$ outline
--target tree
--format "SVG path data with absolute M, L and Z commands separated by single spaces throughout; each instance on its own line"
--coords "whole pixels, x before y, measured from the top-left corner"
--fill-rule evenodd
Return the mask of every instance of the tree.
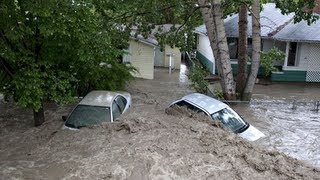
M 248 15 L 247 4 L 243 3 L 241 3 L 239 9 L 239 39 L 238 44 L 239 42 L 238 51 L 238 68 L 236 84 L 236 91 L 241 97 L 242 95 L 244 90 L 246 86 L 247 74 L 247 45 L 248 37 L 247 39 L 248 23 L 247 17 Z
M 28 1 L 16 0 L 5 0 L 0 2 L 0 63 L 2 77 L 6 80 L 0 83 L 3 92 L 7 95 L 12 95 L 17 104 L 23 107 L 32 109 L 34 113 L 35 126 L 41 125 L 44 121 L 44 114 L 43 103 L 47 101 L 53 101 L 59 103 L 66 103 L 72 101 L 75 95 L 77 90 L 86 91 L 97 88 L 109 89 L 112 90 L 121 88 L 127 80 L 131 78 L 130 68 L 116 60 L 123 54 L 123 50 L 118 45 L 128 40 L 129 36 L 123 37 L 115 23 L 108 23 L 113 25 L 104 30 L 104 23 L 111 19 L 103 19 L 94 4 L 90 0 L 84 1 L 77 0 L 69 1 L 52 0 L 48 1 L 42 1 L 32 0 Z M 115 42 L 113 37 L 122 37 Z M 105 62 L 106 66 L 100 66 L 101 62 Z
M 254 0 L 252 6 L 252 48 L 253 46 L 252 57 L 251 70 L 247 80 L 245 88 L 242 95 L 242 100 L 249 101 L 251 98 L 254 86 L 258 72 L 260 65 L 260 61 L 261 41 L 261 35 L 260 14 L 260 0 Z
M 207 30 L 208 35 L 213 53 L 215 57 L 217 64 L 219 75 L 221 79 L 221 85 L 223 92 L 225 98 L 231 100 L 236 98 L 235 89 L 229 53 L 224 25 L 224 23 L 220 0 L 214 0 L 209 3 L 205 0 L 198 0 L 199 5 L 200 5 L 203 16 Z

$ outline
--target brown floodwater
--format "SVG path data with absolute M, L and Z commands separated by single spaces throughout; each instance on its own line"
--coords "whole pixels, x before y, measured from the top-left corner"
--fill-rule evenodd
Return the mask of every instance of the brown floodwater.
M 320 110 L 317 106 L 317 102 L 320 103 L 320 83 L 302 83 L 281 82 L 265 85 L 256 84 L 255 87 L 252 100 L 250 103 L 241 103 L 231 106 L 251 124 L 256 127 L 266 135 L 266 137 L 255 142 L 271 150 L 276 150 L 315 166 L 320 167 Z M 180 86 L 185 86 L 187 90 L 189 82 L 187 76 L 188 68 L 183 64 L 179 73 L 167 74 L 165 69 L 156 69 L 155 78 L 161 81 L 165 79 L 168 83 L 176 81 L 179 81 Z M 220 86 L 215 84 L 214 86 Z
M 295 119 L 289 115 L 296 113 L 300 118 L 300 104 L 294 111 L 285 105 L 286 99 L 260 94 L 255 96 L 251 104 L 240 104 L 233 107 L 252 124 L 265 133 L 267 137 L 256 142 L 249 142 L 231 133 L 220 128 L 206 117 L 198 116 L 191 116 L 188 111 L 165 113 L 165 109 L 173 101 L 194 91 L 189 88 L 186 74 L 177 70 L 169 76 L 168 69 L 155 69 L 155 80 L 137 79 L 130 84 L 127 89 L 131 94 L 133 103 L 127 114 L 121 116 L 117 122 L 82 128 L 78 131 L 72 131 L 62 128 L 61 116 L 69 113 L 74 105 L 58 106 L 54 104 L 45 104 L 47 122 L 38 127 L 32 127 L 32 112 L 18 107 L 11 103 L 0 104 L 0 179 L 131 179 L 316 179 L 320 174 L 320 170 L 281 153 L 265 149 L 275 149 L 305 161 L 310 164 L 317 165 L 318 142 L 314 142 L 315 147 L 311 147 L 311 137 L 319 137 L 316 130 L 318 121 L 309 121 L 304 124 L 315 123 L 309 126 L 303 124 L 304 119 Z M 316 119 L 317 114 L 310 114 L 309 119 Z M 305 155 L 295 151 L 302 149 Z M 311 112 L 308 108 L 304 112 Z M 283 107 L 283 111 L 277 111 Z M 299 122 L 297 126 L 295 122 Z

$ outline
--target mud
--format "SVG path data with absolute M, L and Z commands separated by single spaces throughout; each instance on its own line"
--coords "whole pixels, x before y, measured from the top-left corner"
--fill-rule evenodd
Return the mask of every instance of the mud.
M 262 146 L 244 140 L 232 133 L 218 127 L 201 115 L 189 117 L 186 111 L 180 110 L 165 112 L 166 107 L 173 99 L 177 99 L 191 92 L 187 84 L 175 80 L 181 76 L 170 76 L 159 70 L 155 75 L 159 79 L 151 80 L 144 80 L 138 79 L 131 83 L 127 90 L 132 94 L 133 105 L 129 112 L 121 116 L 120 120 L 114 123 L 108 123 L 97 126 L 83 128 L 78 131 L 74 131 L 62 129 L 61 116 L 71 111 L 72 105 L 64 106 L 59 106 L 52 104 L 46 104 L 46 111 L 47 119 L 46 123 L 39 127 L 32 127 L 32 112 L 19 108 L 12 104 L 1 104 L 0 129 L 0 179 L 143 179 L 292 179 L 320 179 L 320 170 L 296 159 L 279 152 L 268 150 Z

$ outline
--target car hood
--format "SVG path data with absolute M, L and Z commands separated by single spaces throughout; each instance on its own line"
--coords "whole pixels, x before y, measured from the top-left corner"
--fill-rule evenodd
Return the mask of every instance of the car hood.
M 260 131 L 256 128 L 254 126 L 250 125 L 248 129 L 243 132 L 238 134 L 241 137 L 250 141 L 254 141 L 259 139 L 260 138 L 264 137 L 265 135 Z

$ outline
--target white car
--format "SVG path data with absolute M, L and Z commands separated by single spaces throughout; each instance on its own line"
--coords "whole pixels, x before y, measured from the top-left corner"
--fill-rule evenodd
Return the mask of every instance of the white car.
M 92 91 L 86 95 L 78 104 L 73 110 L 67 118 L 63 118 L 65 121 L 64 127 L 71 129 L 78 129 L 85 126 L 97 124 L 104 122 L 113 122 L 122 114 L 128 110 L 132 102 L 130 93 L 124 92 L 100 91 Z
M 197 112 L 203 112 L 207 115 L 214 120 L 220 121 L 222 124 L 233 132 L 237 134 L 241 137 L 246 139 L 250 141 L 254 141 L 260 138 L 265 136 L 263 133 L 247 122 L 242 118 L 232 109 L 227 105 L 211 97 L 201 94 L 197 93 L 193 93 L 188 95 L 183 97 L 183 98 L 172 103 L 170 106 L 171 107 L 175 105 L 188 107 L 187 108 Z

